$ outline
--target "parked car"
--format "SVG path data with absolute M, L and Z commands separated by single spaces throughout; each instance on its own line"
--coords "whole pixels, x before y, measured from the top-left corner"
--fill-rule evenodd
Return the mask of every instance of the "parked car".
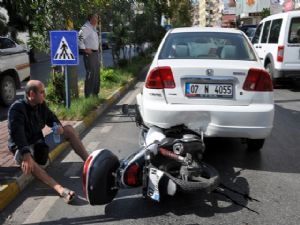
M 17 44 L 9 38 L 4 37 L 0 37 L 0 103 L 6 106 L 10 105 L 16 98 L 16 90 L 21 87 L 21 82 L 30 77 L 30 70 L 29 57 L 27 52 L 25 48 Z
M 249 24 L 251 25 L 243 25 L 238 28 L 245 33 L 246 33 L 246 31 L 250 28 L 255 28 L 258 26 L 254 24 Z
M 110 44 L 109 38 L 110 32 L 103 32 L 101 33 L 102 49 L 104 50 L 109 49 L 111 47 Z
M 253 37 L 255 33 L 257 25 L 242 25 L 244 26 L 240 26 L 239 29 L 244 32 L 249 39 L 252 40 Z
M 250 29 L 249 27 L 245 33 L 246 35 L 250 40 L 250 42 L 253 38 L 256 30 L 256 28 L 251 27 Z
M 259 25 L 252 40 L 252 42 L 259 57 L 262 61 L 264 66 L 269 72 L 272 76 L 273 81 L 276 86 L 276 80 L 280 78 L 300 78 L 300 37 L 298 40 L 298 30 L 300 36 L 300 10 L 296 11 L 293 11 L 282 13 L 272 15 L 262 20 Z
M 183 124 L 196 131 L 203 132 L 206 137 L 223 137 L 242 138 L 247 140 L 248 148 L 256 151 L 263 146 L 265 138 L 270 134 L 273 126 L 274 109 L 272 81 L 269 74 L 264 68 L 256 54 L 250 41 L 242 31 L 225 28 L 202 28 L 192 27 L 190 28 L 177 28 L 169 31 L 163 39 L 153 60 L 146 78 L 142 93 L 137 95 L 137 102 L 138 108 L 145 123 L 150 126 L 157 126 L 163 128 L 167 128 L 178 125 Z

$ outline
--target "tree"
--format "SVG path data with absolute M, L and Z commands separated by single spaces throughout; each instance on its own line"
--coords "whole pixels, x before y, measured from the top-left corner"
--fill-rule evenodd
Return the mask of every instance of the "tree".
M 270 9 L 268 8 L 263 8 L 263 9 L 261 13 L 261 19 L 262 19 L 270 15 Z
M 0 36 L 5 36 L 8 32 L 8 28 L 6 22 L 7 24 L 5 16 L 1 13 L 0 14 Z
M 11 34 L 12 38 L 16 41 L 17 31 L 22 31 L 31 30 L 31 26 L 29 21 L 32 19 L 32 15 L 36 14 L 35 13 L 35 12 L 31 10 L 30 5 L 35 1 L 25 0 L 27 1 L 17 0 L 3 0 L 0 2 L 0 6 L 6 9 L 9 17 L 9 21 L 7 25 L 10 29 Z
M 170 0 L 169 16 L 173 27 L 180 27 L 191 26 L 192 22 L 191 20 L 192 18 L 191 12 L 192 10 L 192 1 L 190 0 Z

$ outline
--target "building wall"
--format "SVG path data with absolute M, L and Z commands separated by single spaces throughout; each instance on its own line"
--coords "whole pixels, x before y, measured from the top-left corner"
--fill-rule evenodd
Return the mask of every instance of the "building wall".
M 194 12 L 193 19 L 194 17 L 193 25 L 204 27 L 209 26 L 220 26 L 221 24 L 221 12 L 222 0 L 199 0 L 194 2 Z
M 199 3 L 199 26 L 201 27 L 205 27 L 206 25 L 206 0 L 200 0 L 198 1 Z
M 295 6 L 294 4 L 295 9 L 300 9 L 300 0 L 294 0 L 295 4 Z
M 238 23 L 241 24 L 258 24 L 261 19 L 260 12 L 265 8 L 270 8 L 271 4 L 271 0 L 236 0 L 236 14 L 238 18 Z
M 264 9 L 262 8 L 270 8 L 270 4 L 271 0 L 236 0 L 236 15 L 240 15 L 250 13 L 260 12 Z
M 246 24 L 258 24 L 261 19 L 260 12 L 265 8 L 269 8 L 272 14 L 278 13 L 287 10 L 291 10 L 289 6 L 290 2 L 293 2 L 293 6 L 292 10 L 300 10 L 300 0 L 194 0 L 194 6 L 193 25 L 200 26 L 229 26 L 228 24 L 233 24 L 234 20 L 226 15 L 237 16 L 237 26 L 241 23 Z M 222 10 L 224 15 L 223 20 L 221 25 Z

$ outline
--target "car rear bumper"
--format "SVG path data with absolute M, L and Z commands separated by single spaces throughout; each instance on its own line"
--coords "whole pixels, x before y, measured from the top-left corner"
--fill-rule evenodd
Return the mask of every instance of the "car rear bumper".
M 277 70 L 275 69 L 274 73 L 274 77 L 277 78 L 300 78 L 300 69 L 298 70 Z
M 274 104 L 253 104 L 246 106 L 241 106 L 195 105 L 191 105 L 169 104 L 157 102 L 153 102 L 142 105 L 138 99 L 138 103 L 144 122 L 149 125 L 154 125 L 163 128 L 168 128 L 176 125 L 183 124 L 194 130 L 202 130 L 207 137 L 234 137 L 258 139 L 265 138 L 269 135 L 273 127 L 274 109 Z

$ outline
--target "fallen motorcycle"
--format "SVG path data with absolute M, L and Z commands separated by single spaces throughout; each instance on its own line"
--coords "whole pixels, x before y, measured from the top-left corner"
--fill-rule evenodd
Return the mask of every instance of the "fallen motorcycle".
M 175 126 L 167 129 L 163 129 L 155 126 L 147 127 L 143 122 L 138 110 L 135 110 L 134 114 L 137 124 L 140 128 L 140 149 L 126 158 L 119 160 L 117 156 L 107 149 L 100 149 L 93 152 L 86 161 L 84 165 L 83 178 L 83 188 L 87 199 L 91 205 L 98 205 L 110 203 L 121 188 L 141 187 L 143 196 L 159 202 L 166 196 L 172 196 L 179 192 L 190 193 L 200 191 L 211 192 L 218 187 L 220 180 L 218 172 L 211 166 L 202 161 L 203 154 L 205 150 L 205 145 L 203 139 L 203 133 L 198 133 L 188 128 L 184 125 Z M 129 109 L 123 109 L 127 114 Z

